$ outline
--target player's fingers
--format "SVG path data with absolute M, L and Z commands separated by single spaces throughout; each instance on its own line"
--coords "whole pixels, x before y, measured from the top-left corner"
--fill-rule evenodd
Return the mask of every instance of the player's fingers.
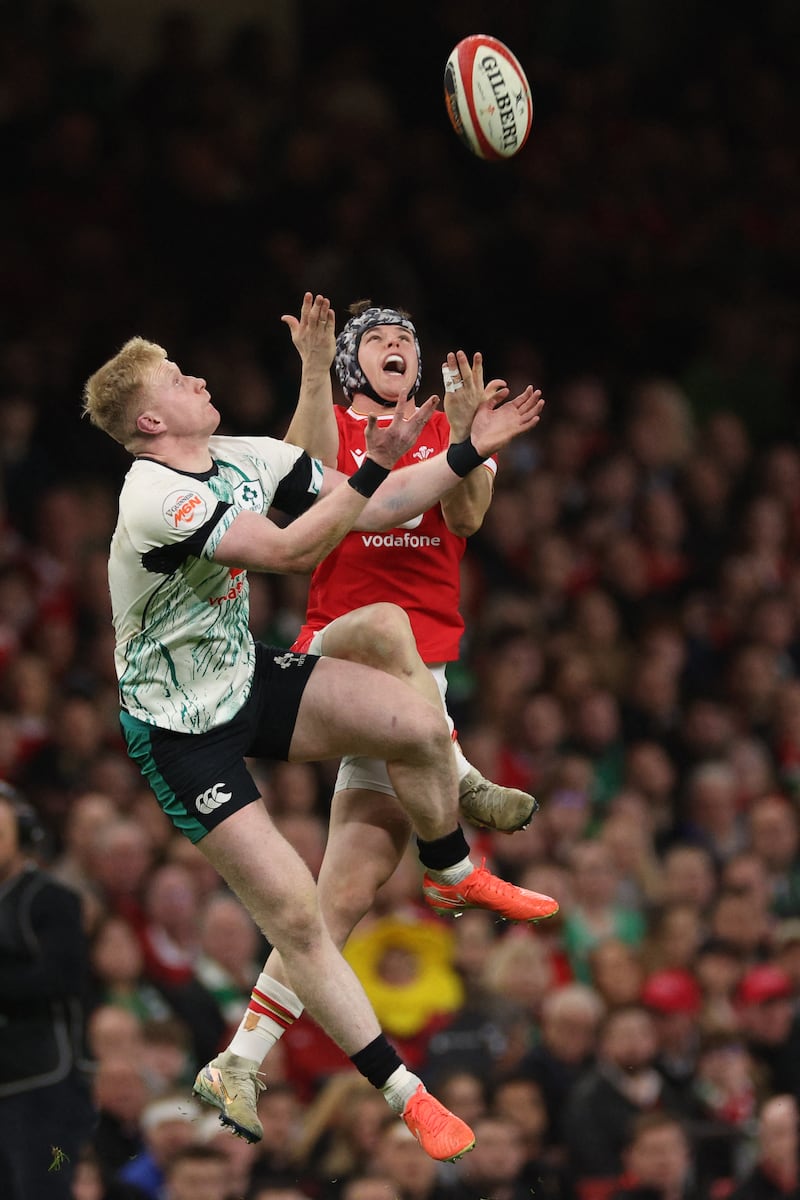
M 510 390 L 505 381 L 499 380 L 492 380 L 484 389 L 485 396 L 489 400 L 493 407 L 498 407 L 507 400 L 510 393 Z
M 428 422 L 439 404 L 439 396 L 433 395 L 416 409 L 415 419 L 421 429 Z

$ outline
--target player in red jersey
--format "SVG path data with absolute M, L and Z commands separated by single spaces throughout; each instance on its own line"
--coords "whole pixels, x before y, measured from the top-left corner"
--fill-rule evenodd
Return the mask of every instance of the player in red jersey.
M 445 663 L 457 658 L 463 622 L 459 613 L 459 565 L 467 535 L 479 527 L 491 500 L 495 464 L 478 465 L 434 507 L 390 531 L 349 533 L 313 572 L 306 623 L 292 649 L 375 666 L 410 683 L 434 704 L 445 705 Z M 327 299 L 306 294 L 300 318 L 284 317 L 302 361 L 301 398 L 285 439 L 351 476 L 364 458 L 367 422 L 390 423 L 397 404 L 417 391 L 421 377 L 420 349 L 414 327 L 404 312 L 367 306 L 356 311 L 335 340 L 334 316 Z M 341 948 L 399 862 L 409 842 L 412 827 L 393 790 L 383 761 L 345 756 L 341 762 L 332 803 L 327 844 L 318 882 L 320 904 L 332 939 Z M 414 463 L 440 453 L 467 436 L 476 408 L 486 400 L 497 403 L 509 395 L 504 381 L 496 380 L 484 387 L 481 356 L 476 354 L 472 363 L 463 352 L 449 355 L 444 368 L 446 412 L 435 413 L 403 462 Z M 248 1008 L 224 1056 L 233 1063 L 260 1061 L 303 1011 L 299 999 L 288 987 L 280 956 L 273 950 L 254 990 Z M 468 763 L 454 741 L 459 776 L 461 812 L 475 824 L 511 832 L 526 825 L 538 805 L 532 796 L 488 782 Z M 471 906 L 456 886 L 425 890 L 428 903 L 441 912 Z M 332 405 L 330 367 L 334 353 L 337 373 L 350 408 Z
M 460 564 L 467 536 L 479 528 L 491 500 L 496 463 L 492 458 L 474 470 L 438 504 L 395 529 L 381 533 L 363 532 L 348 534 L 312 574 L 306 620 L 293 648 L 368 663 L 390 670 L 399 650 L 392 640 L 378 642 L 376 624 L 387 617 L 369 606 L 390 602 L 406 612 L 419 656 L 428 666 L 444 704 L 446 685 L 445 664 L 458 658 L 464 623 L 460 613 Z M 405 313 L 362 304 L 353 307 L 351 318 L 334 343 L 332 314 L 324 298 L 306 296 L 300 321 L 286 316 L 304 364 L 301 399 L 286 437 L 350 476 L 364 458 L 367 421 L 388 422 L 401 395 L 415 395 L 421 380 L 421 350 L 414 326 Z M 416 463 L 443 451 L 467 431 L 477 404 L 487 395 L 497 399 L 509 395 L 503 380 L 494 380 L 484 390 L 481 355 L 477 354 L 471 366 L 461 351 L 444 365 L 446 412 L 436 412 L 403 463 Z M 522 792 L 493 785 L 468 763 L 455 741 L 462 813 L 476 825 L 512 832 L 527 824 L 537 807 L 534 798 Z M 335 791 L 362 789 L 394 796 L 384 766 L 368 760 L 344 759 Z M 335 352 L 336 371 L 349 407 L 331 404 L 329 363 Z M 403 660 L 416 660 L 405 628 L 395 634 L 403 644 Z M 430 679 L 414 666 L 419 688 L 436 702 Z

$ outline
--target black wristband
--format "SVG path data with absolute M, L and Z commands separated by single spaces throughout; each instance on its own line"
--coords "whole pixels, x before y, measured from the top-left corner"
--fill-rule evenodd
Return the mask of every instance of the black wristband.
M 459 477 L 463 478 L 486 460 L 475 448 L 469 436 L 464 441 L 450 445 L 446 453 L 447 464 Z
M 367 498 L 371 497 L 390 472 L 390 468 L 383 467 L 370 458 L 365 458 L 362 464 L 348 480 L 349 485 L 358 493 Z

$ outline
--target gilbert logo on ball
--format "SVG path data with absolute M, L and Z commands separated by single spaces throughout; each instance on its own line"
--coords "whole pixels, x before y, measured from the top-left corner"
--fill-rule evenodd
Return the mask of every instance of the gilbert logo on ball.
M 454 48 L 447 60 L 444 77 L 445 100 L 449 117 L 455 131 L 471 152 L 482 158 L 495 160 L 513 157 L 526 142 L 532 125 L 533 109 L 530 87 L 523 68 L 515 56 L 504 43 L 489 35 L 477 34 L 462 39 Z

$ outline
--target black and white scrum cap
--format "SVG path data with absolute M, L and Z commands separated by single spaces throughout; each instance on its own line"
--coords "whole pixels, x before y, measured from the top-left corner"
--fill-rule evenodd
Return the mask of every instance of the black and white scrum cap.
M 371 307 L 350 318 L 336 338 L 335 370 L 341 386 L 349 401 L 355 393 L 360 392 L 378 399 L 372 386 L 367 379 L 358 361 L 358 352 L 361 338 L 368 329 L 383 325 L 395 325 L 409 331 L 413 335 L 418 359 L 418 368 L 416 380 L 410 392 L 412 396 L 416 394 L 421 384 L 422 370 L 421 350 L 415 327 L 408 317 L 391 308 Z

